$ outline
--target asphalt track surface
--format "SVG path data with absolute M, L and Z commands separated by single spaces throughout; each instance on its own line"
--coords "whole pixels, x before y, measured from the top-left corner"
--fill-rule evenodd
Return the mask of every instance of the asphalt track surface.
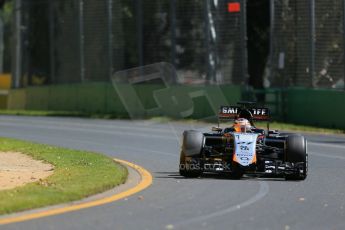
M 29 117 L 0 116 L 0 136 L 4 136 L 76 149 L 90 150 L 104 153 L 110 156 L 126 160 L 141 165 L 153 174 L 153 184 L 147 189 L 128 198 L 104 205 L 54 216 L 0 226 L 1 230 L 19 229 L 28 230 L 72 229 L 76 230 L 99 229 L 119 230 L 124 229 L 237 229 L 281 229 L 285 230 L 302 229 L 345 229 L 345 136 L 336 136 L 306 135 L 308 141 L 309 163 L 309 176 L 305 181 L 295 182 L 273 179 L 244 178 L 238 181 L 234 180 L 210 177 L 197 179 L 184 179 L 178 175 L 179 148 L 182 130 L 192 128 L 210 128 L 205 126 L 192 127 L 182 123 L 162 124 L 146 121 L 123 121 L 97 120 L 73 118 Z

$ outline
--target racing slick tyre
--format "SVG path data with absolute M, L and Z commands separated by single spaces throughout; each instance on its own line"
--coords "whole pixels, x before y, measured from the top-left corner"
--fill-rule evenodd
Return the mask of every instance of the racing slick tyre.
M 232 162 L 232 170 L 230 174 L 230 179 L 237 180 L 241 179 L 243 177 L 244 171 L 238 163 L 234 162 Z
M 286 139 L 286 149 L 285 158 L 287 162 L 293 163 L 295 167 L 298 172 L 292 174 L 288 174 L 285 176 L 286 180 L 302 180 L 306 179 L 308 170 L 308 164 L 307 147 L 307 143 L 306 139 L 302 136 L 298 135 L 289 135 Z
M 191 157 L 194 156 L 199 156 L 203 147 L 204 140 L 204 136 L 202 132 L 197 131 L 193 130 L 187 130 L 189 131 L 184 131 L 183 136 L 182 151 L 184 152 L 185 156 Z
M 195 164 L 188 164 L 186 162 L 186 156 L 184 152 L 182 151 L 181 150 L 180 158 L 179 171 L 180 175 L 189 178 L 196 178 L 200 176 L 201 176 L 202 172 L 200 165 L 195 157 L 194 160 Z M 192 157 L 192 161 L 193 163 L 193 159 Z

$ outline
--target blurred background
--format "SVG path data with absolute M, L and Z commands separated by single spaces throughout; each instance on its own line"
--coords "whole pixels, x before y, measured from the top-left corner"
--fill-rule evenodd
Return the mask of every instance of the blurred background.
M 229 104 L 245 99 L 258 101 L 272 109 L 274 119 L 287 122 L 345 129 L 345 88 L 344 84 L 345 72 L 344 58 L 345 2 L 340 0 L 189 0 L 149 0 L 0 0 L 0 82 L 1 92 L 0 105 L 2 109 L 19 110 L 46 110 L 112 114 L 116 117 L 127 117 L 125 101 L 119 97 L 111 82 L 112 76 L 119 71 L 160 62 L 170 63 L 176 70 L 169 87 L 181 87 L 188 92 L 204 89 L 209 93 L 216 87 L 223 92 Z M 159 82 L 146 82 L 135 87 L 144 108 L 148 110 L 157 106 L 151 92 L 158 89 Z M 194 97 L 194 119 L 209 116 L 210 106 L 207 100 Z

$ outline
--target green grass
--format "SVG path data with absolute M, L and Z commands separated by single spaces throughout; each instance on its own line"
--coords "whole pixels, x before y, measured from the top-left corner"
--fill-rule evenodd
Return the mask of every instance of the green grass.
M 345 130 L 339 129 L 322 128 L 310 126 L 300 125 L 284 123 L 277 122 L 273 122 L 271 123 L 270 124 L 270 129 L 274 129 L 290 131 L 311 132 L 309 133 L 331 134 L 345 134 Z
M 284 131 L 301 132 L 307 133 L 324 134 L 345 134 L 345 130 L 337 129 L 324 128 L 309 126 L 293 124 L 278 122 L 271 122 L 269 126 L 271 131 L 272 130 Z M 255 125 L 259 128 L 266 129 L 267 127 L 267 123 L 260 122 Z
M 62 116 L 71 117 L 98 118 L 103 119 L 128 119 L 128 117 L 118 116 L 114 114 L 95 113 L 91 113 L 67 111 L 45 111 L 23 110 L 0 110 L 0 114 L 7 115 L 12 115 L 35 116 L 57 116 L 64 117 Z M 345 130 L 333 128 L 324 128 L 302 125 L 292 124 L 280 122 L 273 122 L 269 125 L 271 129 L 275 129 L 289 131 L 295 131 L 316 133 L 329 134 L 345 134 Z M 163 123 L 171 121 L 184 122 L 201 123 L 199 122 L 206 123 L 212 123 L 212 122 L 193 119 L 180 120 L 176 120 L 166 117 L 153 117 L 148 119 L 155 122 L 159 122 Z M 257 125 L 264 128 L 267 126 L 264 124 Z
M 50 111 L 30 110 L 0 110 L 0 115 L 8 115 L 29 116 L 49 116 L 70 117 L 74 117 L 95 118 L 102 118 L 107 119 L 118 118 L 122 118 L 124 117 L 120 117 L 113 115 L 115 114 L 94 113 L 81 112 L 77 111 Z
M 0 110 L 0 114 L 7 115 L 18 115 L 37 116 L 82 116 L 85 114 L 78 112 L 59 111 L 43 111 L 25 110 Z
M 116 163 L 110 158 L 103 155 L 90 152 L 73 150 L 69 149 L 4 138 L 0 138 L 0 151 L 11 151 L 20 152 L 31 156 L 35 159 L 44 161 L 54 165 L 54 174 L 43 180 L 12 189 L 0 191 L 0 214 L 5 214 L 56 204 L 77 200 L 107 190 L 125 182 L 127 175 L 127 169 Z
M 345 130 L 341 129 L 322 128 L 318 127 L 294 124 L 279 122 L 271 122 L 270 125 L 270 130 L 273 130 L 294 131 L 311 133 L 326 134 L 345 134 Z M 179 122 L 189 123 L 193 123 L 197 124 L 197 123 L 210 125 L 214 124 L 215 127 L 218 123 L 216 122 L 205 121 L 192 119 L 182 120 L 174 120 L 164 117 L 155 117 L 150 119 L 150 120 L 163 123 L 170 121 Z M 256 126 L 260 128 L 266 129 L 267 127 L 267 123 L 265 122 L 256 122 Z M 230 122 L 226 124 L 228 125 L 233 124 Z

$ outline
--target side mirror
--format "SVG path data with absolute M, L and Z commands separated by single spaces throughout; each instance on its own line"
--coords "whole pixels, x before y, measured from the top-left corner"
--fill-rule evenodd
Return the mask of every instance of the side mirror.
M 270 130 L 268 133 L 268 135 L 275 135 L 279 134 L 279 131 L 277 130 Z
M 212 131 L 219 132 L 223 131 L 222 130 L 222 128 L 216 127 L 212 127 Z

